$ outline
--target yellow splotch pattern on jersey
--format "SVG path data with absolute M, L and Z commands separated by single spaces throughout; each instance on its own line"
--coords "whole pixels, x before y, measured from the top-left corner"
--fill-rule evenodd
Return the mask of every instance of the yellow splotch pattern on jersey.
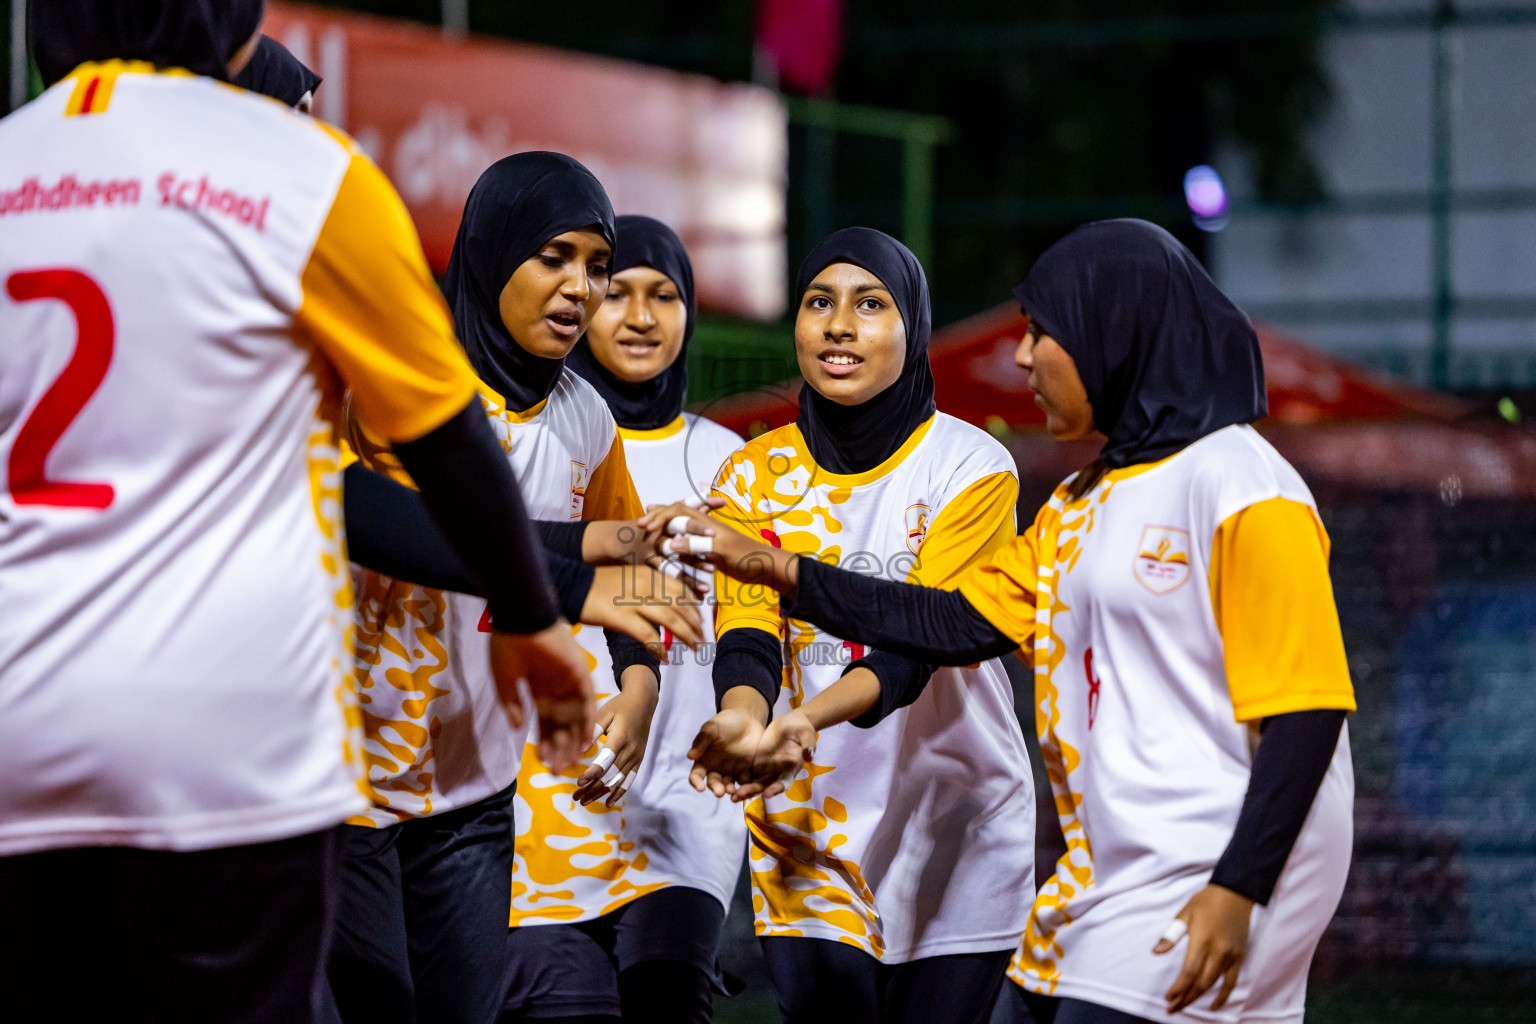
M 849 726 L 825 731 L 814 756 L 782 795 L 748 804 L 749 854 L 758 935 L 821 938 L 851 944 L 889 963 L 947 954 L 1011 948 L 1023 930 L 1033 889 L 1033 793 L 1026 749 L 1014 716 L 1010 687 L 1001 664 L 938 670 L 921 698 L 868 731 Z M 1013 540 L 1017 484 L 1007 452 L 984 432 L 939 413 L 912 435 L 890 459 L 864 474 L 833 474 L 814 463 L 796 426 L 785 427 L 751 441 L 724 467 L 715 492 L 730 502 L 720 516 L 748 535 L 864 573 L 944 587 Z M 805 622 L 782 617 L 775 594 L 718 577 L 717 635 L 744 628 L 767 630 L 783 641 L 786 658 L 779 714 L 832 685 L 862 650 Z
M 327 828 L 362 807 L 348 645 L 352 605 L 340 508 L 337 426 L 343 385 L 381 437 L 409 441 L 444 423 L 472 398 L 475 382 L 404 206 L 384 176 L 345 136 L 266 98 L 188 73 L 160 73 L 142 62 L 87 63 L 0 125 L 0 337 L 0 448 L 12 469 L 0 490 L 0 678 L 0 770 L 11 783 L 0 798 L 0 855 L 92 844 L 187 850 L 262 842 Z M 64 381 L 79 404 L 42 451 L 35 424 L 52 422 Z M 77 377 L 76 356 L 101 360 L 95 383 Z
M 598 804 L 583 808 L 573 799 L 577 781 L 597 752 L 596 744 L 584 753 L 584 759 L 556 774 L 537 756 L 537 736 L 531 733 L 522 751 L 514 813 L 516 831 L 509 926 L 580 920 L 607 912 L 608 902 L 594 911 L 587 901 L 594 886 L 604 891 L 614 907 L 647 891 L 626 877 L 636 856 L 633 842 L 623 836 L 622 810 Z M 579 517 L 591 520 L 631 520 L 644 513 L 629 473 L 625 446 L 604 401 L 590 385 L 571 374 L 585 389 L 580 397 L 590 419 L 607 421 L 609 449 L 587 481 Z M 617 692 L 602 630 L 580 625 L 575 632 L 593 670 L 593 688 L 600 704 Z
M 715 712 L 709 659 L 673 642 L 661 670 L 661 687 L 644 759 L 621 807 L 610 810 L 602 801 L 583 808 L 571 799 L 570 773 L 558 778 L 542 770 L 534 756 L 525 756 L 520 794 L 527 798 L 525 787 L 542 786 L 529 803 L 540 815 L 521 841 L 512 923 L 519 927 L 590 920 L 613 911 L 644 894 L 675 884 L 696 888 L 717 898 L 724 912 L 734 891 L 745 848 L 745 828 L 739 806 L 693 790 L 687 779 L 691 764 L 685 755 L 700 725 Z M 738 435 L 706 419 L 687 414 L 665 427 L 646 431 L 618 429 L 639 496 L 647 506 L 708 494 L 719 466 L 742 444 Z M 613 694 L 612 662 L 601 630 L 582 629 L 576 636 L 594 664 L 593 679 L 601 701 Z M 711 605 L 702 608 L 706 632 L 713 628 Z
M 1292 468 L 1250 428 L 1230 426 L 1162 461 L 1114 470 L 1082 498 L 1071 500 L 1064 482 L 1025 537 L 965 577 L 959 589 L 988 620 L 1032 653 L 1036 682 L 1036 721 L 1067 850 L 1038 896 L 1009 977 L 1032 992 L 1084 1000 L 1150 1019 L 1165 1012 L 1161 996 L 1178 974 L 1183 952 L 1156 958 L 1150 949 L 1171 920 L 1207 880 L 1231 836 L 1246 790 L 1260 717 L 1311 708 L 1353 709 L 1354 701 L 1326 567 L 1327 545 L 1310 493 Z M 1300 1021 L 1311 954 L 1338 901 L 1349 862 L 1353 782 L 1346 733 L 1270 904 L 1254 912 L 1247 961 L 1230 1004 L 1219 1012 L 1209 1009 L 1214 992 L 1183 1013 L 1210 1022 Z
M 502 791 L 518 777 L 526 731 L 511 728 L 491 680 L 487 645 L 489 628 L 485 599 L 413 585 L 355 567 L 359 608 L 357 645 L 358 697 L 364 720 L 364 748 L 373 807 L 350 823 L 383 826 L 464 806 Z M 501 395 L 482 384 L 479 396 L 516 475 L 531 518 L 562 521 L 637 506 L 611 415 L 590 385 L 567 371 L 547 399 L 525 412 L 510 411 Z M 391 450 L 354 421 L 348 439 L 365 465 L 410 483 Z M 530 818 L 519 795 L 519 824 Z

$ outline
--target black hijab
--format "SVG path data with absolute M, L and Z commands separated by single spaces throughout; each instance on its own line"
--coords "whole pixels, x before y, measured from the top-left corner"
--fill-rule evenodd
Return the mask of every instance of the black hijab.
M 1014 294 L 1028 317 L 1072 356 L 1093 407 L 1095 426 L 1108 439 L 1097 461 L 1109 469 L 1161 459 L 1226 426 L 1254 422 L 1268 413 L 1263 368 L 1255 331 L 1246 316 L 1220 291 L 1190 251 L 1163 229 L 1142 220 L 1124 219 L 1091 223 L 1074 231 L 1045 251 Z
M 681 414 L 686 397 L 687 379 L 686 361 L 688 345 L 694 330 L 697 308 L 691 262 L 680 238 L 670 227 L 650 217 L 624 214 L 616 219 L 617 245 L 613 274 L 645 265 L 667 276 L 677 288 L 687 311 L 682 346 L 674 362 L 658 376 L 644 382 L 631 383 L 618 378 L 597 360 L 584 336 L 567 359 L 571 369 L 592 384 L 604 398 L 620 427 L 637 430 L 654 430 L 672 423 Z
M 225 81 L 228 77 L 227 63 L 260 28 L 266 0 L 29 0 L 28 13 L 32 50 L 45 84 L 51 86 L 84 62 L 117 59 L 147 61 L 161 68 L 176 67 Z
M 272 37 L 263 35 L 251 60 L 242 71 L 231 79 L 232 83 L 245 89 L 276 99 L 290 107 L 296 107 L 306 94 L 312 94 L 324 79 L 301 62 L 285 47 Z
M 820 395 L 807 383 L 801 390 L 800 411 L 796 421 L 817 465 L 838 474 L 860 473 L 874 468 L 895 453 L 917 428 L 935 413 L 934 385 L 927 354 L 931 325 L 930 299 L 924 271 L 916 257 L 899 241 L 875 229 L 856 227 L 836 231 L 815 248 L 803 261 L 797 280 L 797 295 L 802 296 L 815 277 L 833 263 L 849 263 L 863 268 L 878 278 L 892 295 L 906 328 L 906 353 L 900 376 L 890 387 L 858 406 L 843 406 Z
M 595 227 L 615 250 L 614 214 L 602 185 L 582 164 L 567 155 L 548 152 L 524 152 L 501 159 L 483 173 L 469 195 L 447 269 L 444 289 L 453 314 L 456 333 L 481 379 L 501 394 L 514 411 L 527 411 L 549 395 L 558 380 L 565 360 L 540 358 L 525 350 L 509 333 L 499 313 L 500 294 L 515 270 L 551 239 L 566 232 Z

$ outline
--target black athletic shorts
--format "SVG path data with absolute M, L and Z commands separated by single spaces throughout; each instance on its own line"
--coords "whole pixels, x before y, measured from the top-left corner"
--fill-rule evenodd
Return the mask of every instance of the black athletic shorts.
M 885 964 L 857 947 L 826 939 L 775 936 L 761 942 L 785 1024 L 958 1024 L 987 1024 L 1005 975 L 1013 949 L 927 957 L 900 964 Z
M 325 999 L 323 964 L 336 906 L 339 842 L 336 828 L 280 841 L 192 852 L 175 852 L 119 847 L 73 848 L 0 858 L 0 1018 L 21 1022 L 82 1021 L 152 1022 L 156 1024 L 265 1024 L 276 1021 L 310 1024 Z
M 713 992 L 719 991 L 717 954 L 725 913 L 720 901 L 698 889 L 671 885 L 641 897 L 610 914 L 586 923 L 528 926 L 512 929 L 508 949 L 508 975 L 502 1022 L 586 1016 L 623 1016 L 623 1020 L 692 1020 L 708 1014 Z M 626 978 L 633 978 L 645 987 L 644 1006 L 625 1006 Z M 645 985 L 643 976 L 647 964 L 667 973 L 667 985 Z M 671 1008 L 656 1005 L 664 992 Z M 658 965 L 682 965 L 687 970 L 671 970 Z

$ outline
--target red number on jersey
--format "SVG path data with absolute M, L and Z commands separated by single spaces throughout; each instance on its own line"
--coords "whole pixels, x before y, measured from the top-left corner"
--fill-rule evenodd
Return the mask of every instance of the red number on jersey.
M 73 356 L 19 430 L 9 458 L 8 471 L 9 488 L 15 504 L 73 508 L 107 509 L 115 497 L 111 484 L 50 481 L 46 476 L 46 461 L 54 446 L 102 383 L 113 355 L 115 329 L 109 302 L 97 283 L 80 271 L 64 269 L 17 272 L 7 279 L 8 294 L 18 303 L 52 298 L 65 303 L 75 316 L 78 336 Z
M 1088 685 L 1088 727 L 1091 731 L 1093 727 L 1100 701 L 1101 681 L 1095 674 L 1093 666 L 1093 651 L 1090 646 L 1085 652 L 1084 665 L 1085 673 Z

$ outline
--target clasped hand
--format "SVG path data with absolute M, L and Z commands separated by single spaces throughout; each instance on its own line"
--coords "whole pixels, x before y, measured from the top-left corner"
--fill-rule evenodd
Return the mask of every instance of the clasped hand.
M 789 712 L 765 726 L 754 716 L 744 710 L 726 709 L 704 723 L 694 740 L 688 756 L 695 762 L 690 774 L 690 783 L 700 792 L 708 791 L 721 798 L 728 796 L 735 802 L 744 802 L 758 796 L 772 796 L 784 792 L 793 776 L 814 754 L 817 732 L 807 716 L 797 709 Z

